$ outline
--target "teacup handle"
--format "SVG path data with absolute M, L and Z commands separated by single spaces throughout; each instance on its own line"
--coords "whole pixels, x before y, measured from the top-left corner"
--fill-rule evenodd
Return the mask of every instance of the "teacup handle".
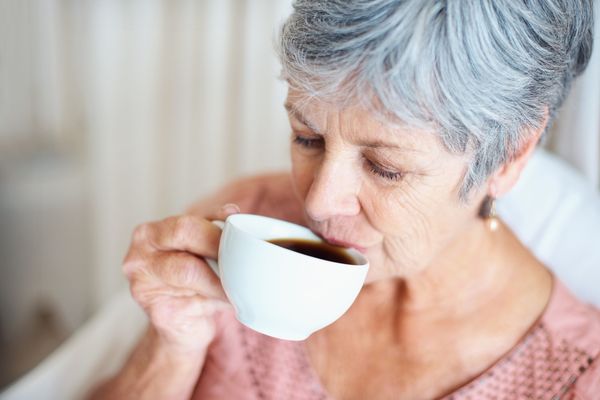
M 211 258 L 206 257 L 204 258 L 207 263 L 215 273 L 216 275 L 220 277 L 219 268 L 217 261 Z M 223 229 L 224 225 L 225 225 L 224 221 L 216 220 L 210 222 L 212 222 L 212 223 L 222 229 Z

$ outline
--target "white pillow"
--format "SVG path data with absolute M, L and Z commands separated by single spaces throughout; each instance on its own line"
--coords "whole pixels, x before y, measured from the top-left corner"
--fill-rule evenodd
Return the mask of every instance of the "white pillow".
M 600 194 L 578 172 L 561 160 L 542 149 L 538 149 L 528 164 L 515 188 L 498 202 L 498 213 L 502 218 L 541 261 L 551 269 L 580 299 L 594 304 L 600 308 Z
M 84 399 L 93 386 L 117 372 L 125 362 L 130 352 L 143 333 L 147 324 L 145 315 L 140 307 L 135 303 L 128 290 L 126 289 L 116 295 L 83 326 L 76 331 L 70 338 L 32 370 L 0 394 L 0 400 L 28 400 L 33 399 L 56 400 Z

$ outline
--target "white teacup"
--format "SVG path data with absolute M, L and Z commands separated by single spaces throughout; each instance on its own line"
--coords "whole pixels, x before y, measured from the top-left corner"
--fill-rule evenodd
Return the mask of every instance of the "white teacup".
M 224 222 L 213 221 L 223 228 L 218 255 L 218 265 L 214 260 L 206 259 L 217 274 L 240 322 L 254 330 L 267 335 L 286 340 L 303 340 L 316 331 L 334 322 L 348 310 L 362 288 L 369 266 L 365 257 L 353 248 L 344 250 L 358 265 L 339 263 L 317 258 L 290 250 L 268 242 L 273 239 L 305 239 L 321 241 L 319 237 L 305 227 L 284 221 L 252 214 L 232 214 Z

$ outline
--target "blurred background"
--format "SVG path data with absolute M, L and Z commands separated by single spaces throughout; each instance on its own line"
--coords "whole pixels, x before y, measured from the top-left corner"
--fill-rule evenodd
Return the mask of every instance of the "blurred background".
M 101 307 L 113 295 L 127 286 L 119 268 L 135 224 L 180 212 L 196 199 L 212 191 L 234 177 L 267 170 L 288 168 L 288 125 L 282 105 L 286 87 L 277 78 L 280 69 L 272 48 L 277 28 L 291 9 L 290 0 L 0 0 L 0 389 L 37 364 Z M 573 165 L 594 185 L 600 188 L 600 51 L 596 49 L 587 72 L 575 85 L 545 145 Z

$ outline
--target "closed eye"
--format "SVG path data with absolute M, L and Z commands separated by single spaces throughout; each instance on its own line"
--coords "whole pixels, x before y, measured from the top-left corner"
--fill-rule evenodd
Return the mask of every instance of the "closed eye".
M 390 171 L 365 158 L 366 165 L 369 171 L 373 174 L 379 177 L 389 181 L 400 181 L 404 178 L 405 174 L 402 172 L 398 172 Z M 317 149 L 323 147 L 324 143 L 322 138 L 309 138 L 297 135 L 295 135 L 293 139 L 294 143 L 302 147 L 309 149 Z
M 323 139 L 319 138 L 308 138 L 297 135 L 295 135 L 293 141 L 295 143 L 303 147 L 308 148 L 319 148 L 323 146 Z
M 367 166 L 368 170 L 372 173 L 380 177 L 390 181 L 399 181 L 403 179 L 405 175 L 403 172 L 395 172 L 387 170 L 379 166 L 373 162 L 367 159 L 365 159 Z

